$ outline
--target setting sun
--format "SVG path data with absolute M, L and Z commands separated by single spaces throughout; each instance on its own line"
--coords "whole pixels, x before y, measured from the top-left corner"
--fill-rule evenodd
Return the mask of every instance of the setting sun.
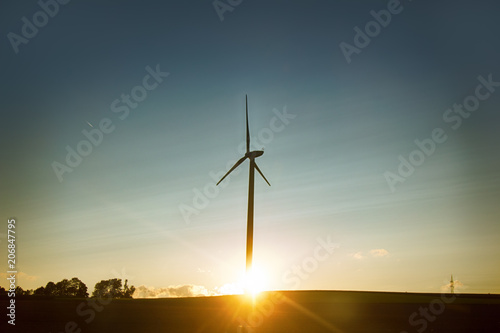
M 228 283 L 216 289 L 218 294 L 225 295 L 246 294 L 253 297 L 253 298 L 263 291 L 269 290 L 270 286 L 270 282 L 269 275 L 266 270 L 261 267 L 257 266 L 247 273 L 242 271 L 239 278 L 237 282 L 233 283 Z
M 247 293 L 255 297 L 261 292 L 265 290 L 269 287 L 268 278 L 267 274 L 262 268 L 254 266 L 251 271 L 246 274 L 243 279 L 243 284 L 245 293 Z

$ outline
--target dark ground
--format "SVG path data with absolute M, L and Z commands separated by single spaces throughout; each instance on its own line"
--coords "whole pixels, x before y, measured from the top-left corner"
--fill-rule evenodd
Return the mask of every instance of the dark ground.
M 254 306 L 245 296 L 226 296 L 193 298 L 113 300 L 67 299 L 30 297 L 17 297 L 16 302 L 16 326 L 8 325 L 5 312 L 9 299 L 5 297 L 0 298 L 0 305 L 2 309 L 1 332 L 72 332 L 218 332 L 364 332 L 408 332 L 462 332 L 466 333 L 483 332 L 500 333 L 500 295 L 476 295 L 468 294 L 456 295 L 337 291 L 289 291 L 285 292 L 270 292 L 262 294 Z

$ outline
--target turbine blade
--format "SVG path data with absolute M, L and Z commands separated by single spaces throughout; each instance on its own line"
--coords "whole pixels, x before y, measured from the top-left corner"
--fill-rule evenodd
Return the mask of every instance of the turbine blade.
M 246 97 L 246 148 L 247 148 L 246 152 L 249 153 L 250 145 L 250 136 L 249 132 L 248 117 L 248 105 L 247 94 Z
M 270 184 L 259 168 L 257 164 L 254 162 L 255 167 L 260 174 L 262 176 L 269 186 L 271 186 Z
M 245 156 L 243 157 L 235 163 L 235 165 L 222 177 L 216 185 L 219 185 L 226 177 L 227 176 L 236 168 L 248 157 Z

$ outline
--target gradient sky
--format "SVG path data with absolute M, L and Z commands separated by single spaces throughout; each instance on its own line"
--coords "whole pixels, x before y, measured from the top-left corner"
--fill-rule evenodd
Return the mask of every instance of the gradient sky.
M 74 1 L 59 7 L 59 12 L 15 53 L 7 34 L 21 34 L 24 16 L 31 20 L 40 7 L 36 2 L 2 1 L 0 25 L 4 38 L 0 46 L 2 56 L 1 207 L 2 219 L 0 272 L 6 272 L 6 227 L 9 216 L 17 218 L 17 260 L 20 286 L 27 289 L 78 276 L 91 290 L 97 281 L 114 277 L 129 278 L 129 284 L 157 290 L 171 286 L 192 285 L 207 292 L 223 292 L 240 279 L 245 267 L 245 249 L 248 161 L 188 221 L 181 213 L 182 207 L 193 206 L 196 192 L 215 183 L 209 173 L 220 175 L 242 155 L 238 148 L 245 138 L 244 98 L 249 95 L 250 127 L 256 149 L 265 148 L 265 154 L 256 161 L 272 186 L 256 176 L 254 263 L 267 272 L 269 289 L 325 289 L 439 292 L 452 275 L 461 282 L 461 292 L 500 293 L 500 156 L 499 152 L 500 86 L 455 130 L 443 118 L 445 111 L 474 93 L 480 76 L 500 82 L 499 5 L 497 1 L 401 1 L 400 11 L 348 64 L 338 44 L 344 42 L 354 45 L 355 29 L 374 19 L 369 11 L 387 9 L 387 1 L 246 1 L 224 13 L 221 21 L 211 1 Z M 417 147 L 413 140 L 429 139 L 434 128 L 442 128 L 447 136 L 404 183 L 398 183 L 393 193 L 383 173 L 397 173 L 400 155 L 407 159 Z M 91 130 L 108 117 L 114 128 L 60 183 L 51 163 L 65 163 L 67 149 L 86 139 L 81 130 Z M 110 104 L 142 83 L 149 65 L 153 70 L 158 64 L 161 71 L 171 73 L 122 120 Z M 283 277 L 292 267 L 309 261 L 319 243 L 318 238 L 329 238 L 339 246 L 295 285 Z M 284 112 L 296 116 L 286 124 L 272 119 Z

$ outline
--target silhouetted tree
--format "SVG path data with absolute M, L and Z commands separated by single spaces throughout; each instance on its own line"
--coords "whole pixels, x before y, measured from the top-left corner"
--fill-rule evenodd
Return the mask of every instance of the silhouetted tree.
M 86 285 L 80 280 L 78 278 L 74 277 L 68 282 L 70 283 L 68 288 L 66 292 L 67 296 L 82 297 L 87 297 L 89 296 L 87 291 L 88 289 Z
M 128 285 L 128 281 L 126 278 L 124 285 L 123 298 L 132 298 L 132 296 L 135 291 L 135 287 L 133 286 L 129 287 Z
M 33 294 L 39 296 L 44 296 L 45 294 L 45 289 L 42 285 L 41 287 L 37 288 L 34 292 Z
M 65 294 L 70 285 L 68 280 L 67 279 L 63 279 L 55 284 L 55 296 L 66 296 Z
M 24 291 L 24 294 L 35 295 L 55 296 L 70 297 L 88 297 L 87 287 L 82 281 L 75 277 L 70 280 L 64 279 L 56 283 L 51 281 L 47 283 L 45 287 L 41 286 L 35 290 Z
M 51 282 L 48 282 L 44 289 L 45 291 L 45 295 L 48 296 L 57 296 L 56 289 L 56 284 L 54 282 L 50 281 Z
M 18 286 L 15 288 L 15 292 L 16 296 L 21 296 L 25 295 L 25 291 L 21 288 L 23 287 Z
M 124 288 L 122 288 L 122 280 L 117 278 L 113 278 L 115 279 L 103 280 L 97 283 L 94 288 L 93 297 L 106 298 L 131 298 L 133 293 L 135 290 L 135 286 L 128 287 L 127 281 L 126 279 Z
M 70 280 L 64 279 L 59 282 L 55 284 L 55 296 L 76 297 L 88 297 L 87 288 L 85 284 L 80 280 L 75 277 Z
M 0 287 L 0 295 L 6 295 L 7 293 L 6 289 L 5 289 L 2 287 Z

